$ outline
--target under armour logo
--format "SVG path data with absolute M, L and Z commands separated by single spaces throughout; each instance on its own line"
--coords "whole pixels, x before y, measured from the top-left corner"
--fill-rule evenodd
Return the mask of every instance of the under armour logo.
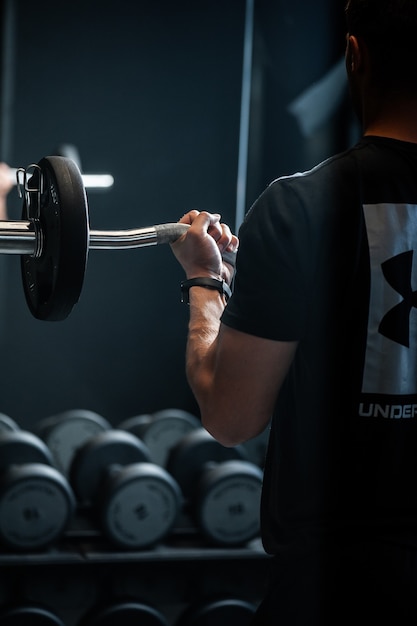
M 379 325 L 379 332 L 387 338 L 408 348 L 410 344 L 410 315 L 412 308 L 417 308 L 417 292 L 412 290 L 411 281 L 412 273 L 413 251 L 411 250 L 386 261 L 381 266 L 385 278 L 392 288 L 403 297 L 403 301 L 397 305 L 386 314 Z

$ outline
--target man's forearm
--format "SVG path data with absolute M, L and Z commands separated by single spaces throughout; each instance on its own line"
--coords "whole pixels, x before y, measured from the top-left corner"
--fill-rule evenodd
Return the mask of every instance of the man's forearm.
M 225 306 L 224 298 L 219 292 L 201 287 L 193 287 L 190 291 L 189 301 L 190 313 L 186 351 L 186 371 L 188 382 L 202 411 L 205 407 L 213 389 L 218 335 L 220 324 L 220 319 Z

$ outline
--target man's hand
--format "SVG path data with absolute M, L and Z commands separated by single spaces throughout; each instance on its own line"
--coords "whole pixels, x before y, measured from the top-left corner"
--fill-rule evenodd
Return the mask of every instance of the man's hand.
M 224 262 L 221 255 L 224 251 L 235 252 L 238 247 L 238 236 L 233 235 L 228 225 L 221 222 L 221 215 L 193 210 L 183 216 L 178 222 L 191 225 L 186 233 L 171 245 L 174 254 L 184 270 L 187 278 L 201 277 L 205 276 L 224 279 L 229 285 L 232 281 L 234 269 L 230 264 Z

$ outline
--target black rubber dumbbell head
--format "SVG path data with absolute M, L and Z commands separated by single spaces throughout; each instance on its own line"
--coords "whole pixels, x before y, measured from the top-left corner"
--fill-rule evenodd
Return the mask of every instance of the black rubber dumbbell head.
M 86 441 L 95 435 L 111 428 L 111 424 L 100 415 L 92 411 L 84 409 L 72 409 L 43 419 L 38 423 L 35 431 L 37 435 L 43 439 L 52 453 L 56 467 L 64 474 L 68 475 L 70 465 L 76 450 Z
M 151 456 L 153 462 L 163 467 L 167 466 L 166 465 L 169 453 L 173 446 L 188 433 L 197 428 L 201 427 L 201 423 L 196 416 L 182 409 L 173 408 L 158 411 L 145 418 L 131 420 L 124 424 L 124 428 L 132 432 L 143 440 L 149 449 Z
M 78 626 L 168 626 L 168 622 L 164 615 L 154 607 L 142 602 L 135 600 L 127 600 L 125 601 L 116 601 L 115 603 L 104 606 L 96 607 L 92 607 L 84 617 L 80 621 Z
M 221 445 L 205 429 L 199 429 L 188 434 L 173 448 L 167 465 L 168 469 L 177 480 L 182 489 L 188 505 L 188 509 L 196 524 L 210 542 L 220 545 L 231 546 L 242 545 L 258 536 L 260 531 L 260 504 L 263 476 L 262 470 L 244 458 L 244 453 L 241 447 L 227 448 Z
M 151 462 L 150 454 L 146 446 L 139 438 L 128 432 L 118 429 L 109 429 L 90 438 L 76 450 L 69 469 L 70 481 L 79 503 L 83 505 L 91 504 L 96 498 L 101 483 L 110 469 L 140 462 Z
M 46 444 L 37 436 L 29 431 L 21 430 L 5 430 L 0 432 L 0 472 L 6 468 L 13 464 L 36 463 L 41 463 L 54 466 L 54 461 L 51 452 Z
M 74 513 L 75 505 L 75 498 L 67 480 L 53 465 L 53 460 L 50 452 L 45 443 L 32 433 L 20 430 L 14 432 L 0 433 L 0 541 L 6 546 L 15 550 L 37 550 L 42 549 L 53 543 L 62 535 Z
M 186 609 L 177 621 L 176 626 L 231 626 L 235 625 L 242 626 L 250 626 L 256 610 L 256 605 L 243 599 L 231 597 L 212 599 L 199 602 L 195 602 Z
M 139 549 L 145 548 L 150 549 L 169 535 L 175 524 L 182 504 L 182 495 L 179 486 L 170 474 L 163 468 L 153 463 L 146 463 L 142 462 L 129 465 L 118 471 L 110 472 L 100 489 L 97 500 L 98 506 L 101 513 L 101 525 L 108 537 L 122 548 Z
M 22 603 L 24 604 L 10 606 L 0 609 L 0 622 L 1 626 L 65 626 L 64 622 L 57 615 L 47 608 L 36 604 L 28 603 Z
M 152 414 L 148 413 L 139 414 L 122 421 L 117 427 L 118 429 L 125 430 L 131 433 L 140 438 L 141 430 L 143 424 L 148 424 L 152 419 Z
M 198 479 L 206 468 L 208 464 L 215 464 L 230 460 L 241 460 L 246 459 L 245 451 L 241 446 L 231 447 L 227 447 L 223 446 L 212 437 L 204 428 L 201 427 L 188 433 L 171 449 L 167 463 L 167 469 L 175 478 L 179 484 L 186 499 L 190 499 L 194 496 L 194 492 L 198 489 Z
M 253 463 L 242 460 L 230 460 L 207 468 L 199 481 L 198 492 L 193 503 L 193 510 L 199 526 L 203 532 L 210 540 L 218 545 L 233 546 L 242 545 L 259 536 L 260 532 L 260 505 L 263 476 L 262 470 Z
M 151 462 L 149 453 L 145 444 L 131 433 L 114 429 L 95 436 L 77 451 L 70 469 L 71 482 L 81 502 L 92 505 L 98 522 L 109 539 L 120 547 L 135 549 L 149 548 L 160 541 L 170 532 L 176 520 L 182 504 L 182 495 L 179 486 L 170 474 L 163 468 Z
M 16 421 L 7 415 L 3 413 L 0 413 L 0 432 L 3 431 L 14 431 L 19 430 L 19 426 Z

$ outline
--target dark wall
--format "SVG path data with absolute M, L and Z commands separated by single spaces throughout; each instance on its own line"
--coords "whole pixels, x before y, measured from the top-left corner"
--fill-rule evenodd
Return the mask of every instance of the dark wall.
M 233 220 L 238 148 L 244 3 L 210 0 L 169 2 L 161 0 L 131 3 L 127 0 L 60 3 L 50 0 L 35 3 L 23 0 L 14 3 L 17 11 L 15 85 L 12 157 L 14 166 L 24 166 L 51 153 L 62 141 L 77 145 L 84 173 L 111 172 L 116 180 L 111 192 L 88 192 L 92 229 L 113 229 L 138 227 L 178 220 L 184 212 L 194 207 L 222 212 L 226 220 Z M 167 245 L 130 251 L 90 251 L 84 286 L 79 303 L 65 322 L 39 322 L 30 316 L 23 297 L 18 257 L 1 258 L 7 268 L 0 345 L 2 357 L 2 391 L 0 409 L 23 424 L 69 408 L 90 408 L 116 423 L 127 416 L 173 406 L 194 410 L 195 404 L 184 377 L 184 351 L 188 311 L 179 301 L 179 284 L 183 273 Z M 20 202 L 10 197 L 10 216 L 20 217 Z
M 15 82 L 10 155 L 11 165 L 24 166 L 53 152 L 63 141 L 78 146 L 84 173 L 111 172 L 116 182 L 109 192 L 88 192 L 92 229 L 132 228 L 177 220 L 187 210 L 193 207 L 221 212 L 225 221 L 235 224 L 245 0 L 199 0 L 99 1 L 58 3 L 54 0 L 16 0 Z M 39 322 L 30 316 L 23 297 L 18 257 L 1 257 L 1 270 L 5 274 L 0 332 L 2 394 L 0 409 L 24 425 L 69 408 L 90 408 L 115 423 L 129 416 L 172 406 L 198 411 L 184 376 L 184 356 L 188 311 L 179 301 L 179 283 L 183 274 L 167 245 L 130 251 L 91 251 L 80 301 L 67 321 L 54 323 Z M 318 128 L 307 137 L 289 110 L 290 103 L 327 73 L 343 55 L 343 1 L 320 0 L 316 2 L 257 0 L 255 4 L 255 35 L 247 208 L 272 178 L 306 168 L 345 145 L 346 112 L 340 101 Z M 10 217 L 20 217 L 20 203 L 14 193 L 10 200 Z
M 351 111 L 343 65 L 345 43 L 344 0 L 316 0 L 312 2 L 305 0 L 255 0 L 255 18 L 251 130 L 248 175 L 248 198 L 253 200 L 269 182 L 278 177 L 309 169 L 335 152 L 345 149 L 350 142 Z M 303 107 L 301 116 L 295 115 L 293 106 L 299 103 Z

